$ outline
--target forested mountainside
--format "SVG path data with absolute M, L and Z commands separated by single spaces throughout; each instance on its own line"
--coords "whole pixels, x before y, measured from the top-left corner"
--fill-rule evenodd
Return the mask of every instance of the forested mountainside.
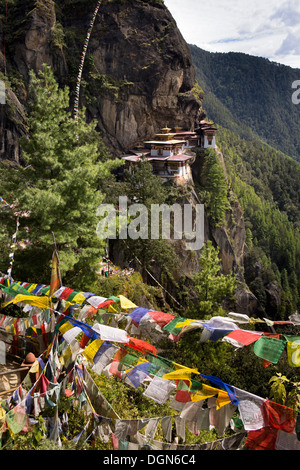
M 231 186 L 243 209 L 245 220 L 247 250 L 244 261 L 245 277 L 247 283 L 252 291 L 260 300 L 262 305 L 266 306 L 267 298 L 272 298 L 270 315 L 280 317 L 285 309 L 292 311 L 299 306 L 300 278 L 300 236 L 299 232 L 300 222 L 299 204 L 300 176 L 300 164 L 267 145 L 255 141 L 251 142 L 244 140 L 227 129 L 219 127 L 218 132 L 218 143 L 223 155 Z M 281 294 L 283 304 L 278 303 L 280 295 L 274 288 L 274 282 L 279 284 L 283 290 Z
M 299 172 L 299 119 L 300 107 L 292 103 L 293 81 L 298 79 L 300 71 L 256 57 L 240 53 L 211 53 L 190 45 L 198 82 L 204 92 L 203 106 L 209 117 L 218 124 L 217 142 L 223 155 L 232 188 L 243 208 L 247 235 L 246 242 L 248 249 L 245 259 L 245 277 L 251 289 L 265 304 L 267 298 L 272 297 L 272 306 L 278 305 L 279 295 L 269 288 L 271 280 L 278 282 L 293 300 L 294 306 L 299 305 Z
M 218 123 L 239 135 L 249 140 L 260 139 L 293 158 L 299 161 L 300 157 L 300 105 L 295 105 L 292 100 L 292 96 L 295 91 L 292 87 L 293 82 L 300 79 L 300 69 L 296 69 L 261 58 L 241 53 L 211 53 L 203 50 L 196 46 L 190 45 L 192 56 L 195 67 L 198 82 L 205 92 L 204 107 L 209 116 Z

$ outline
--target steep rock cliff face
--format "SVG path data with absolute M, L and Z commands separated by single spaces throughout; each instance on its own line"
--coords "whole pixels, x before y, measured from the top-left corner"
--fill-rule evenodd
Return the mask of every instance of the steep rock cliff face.
M 107 144 L 116 150 L 129 148 L 136 143 L 150 137 L 163 125 L 193 127 L 199 116 L 200 103 L 191 92 L 195 82 L 194 70 L 189 49 L 168 10 L 158 2 L 148 2 L 134 1 L 104 3 L 100 8 L 89 44 L 90 58 L 93 62 L 92 69 L 89 74 L 87 92 L 82 98 L 82 102 L 87 105 L 89 116 L 97 119 L 99 123 L 99 130 Z M 71 13 L 68 6 L 62 8 L 65 28 L 72 28 L 80 11 L 73 7 Z
M 105 143 L 113 153 L 118 153 L 151 136 L 161 127 L 165 125 L 193 128 L 200 115 L 200 101 L 192 91 L 195 83 L 195 75 L 189 48 L 182 37 L 172 16 L 164 5 L 156 1 L 143 2 L 138 0 L 116 1 L 103 0 L 95 21 L 88 48 L 81 85 L 80 104 L 86 107 L 88 119 L 96 119 L 99 131 Z M 71 97 L 74 93 L 80 60 L 90 22 L 97 2 L 80 0 L 65 1 L 59 0 L 32 1 L 15 1 L 9 9 L 4 32 L 9 46 L 6 50 L 6 65 L 2 64 L 2 72 L 6 69 L 8 78 L 12 75 L 20 77 L 27 87 L 30 70 L 38 71 L 44 62 L 51 66 L 59 82 L 70 87 Z M 0 158 L 8 156 L 12 158 L 20 150 L 10 150 L 6 156 L 5 149 L 1 153 Z M 12 126 L 1 109 L 3 128 Z M 26 109 L 26 99 L 21 101 L 18 88 L 12 88 Z M 17 140 L 19 132 L 14 128 L 14 134 Z
M 25 111 L 22 105 L 15 94 L 10 88 L 6 87 L 6 105 L 0 105 L 0 159 L 3 158 L 16 162 L 20 162 L 21 156 L 20 148 L 18 142 L 19 138 L 26 135 L 28 129 Z
M 21 158 L 21 153 L 19 143 L 19 138 L 27 134 L 28 128 L 26 116 L 28 110 L 27 95 L 29 76 L 29 70 L 39 71 L 44 63 L 53 64 L 51 52 L 51 31 L 56 21 L 55 9 L 53 1 L 37 2 L 30 0 L 26 2 L 21 0 L 8 4 L 7 10 L 4 15 L 4 3 L 0 8 L 0 16 L 5 19 L 2 24 L 3 28 L 0 35 L 0 48 L 2 52 L 0 56 L 0 68 L 1 76 L 6 85 L 6 104 L 0 107 L 0 126 L 1 136 L 0 159 L 6 159 L 19 162 Z

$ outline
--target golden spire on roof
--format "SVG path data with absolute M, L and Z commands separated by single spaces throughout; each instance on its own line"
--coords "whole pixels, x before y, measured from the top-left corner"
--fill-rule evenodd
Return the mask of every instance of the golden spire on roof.
M 166 134 L 170 132 L 171 131 L 171 127 L 170 129 L 167 125 L 167 123 L 165 127 L 161 129 L 162 132 Z

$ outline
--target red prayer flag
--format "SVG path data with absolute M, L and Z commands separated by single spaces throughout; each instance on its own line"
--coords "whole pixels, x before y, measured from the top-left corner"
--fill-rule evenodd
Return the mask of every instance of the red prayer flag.
M 245 447 L 254 450 L 275 450 L 276 441 L 278 430 L 271 427 L 265 427 L 258 430 L 248 432 L 247 441 L 246 439 Z
M 264 410 L 267 415 L 268 423 L 272 428 L 279 429 L 287 433 L 293 433 L 295 429 L 296 423 L 295 413 L 292 409 L 269 400 L 264 401 Z
M 157 354 L 157 349 L 153 346 L 147 342 L 142 340 L 130 337 L 129 338 L 129 343 L 126 343 L 126 345 L 136 350 L 145 354 L 147 354 L 151 353 L 156 356 Z
M 97 308 L 97 309 L 101 308 L 105 309 L 106 308 L 110 305 L 116 302 L 112 299 L 108 299 L 98 305 Z
M 190 383 L 188 380 L 175 380 L 176 386 L 177 386 L 176 393 L 176 398 L 175 396 L 176 401 L 183 403 L 186 403 L 191 401 L 191 398 L 192 392 L 188 390 L 189 389 Z M 186 385 L 188 389 L 181 388 L 178 388 L 178 386 L 180 382 L 184 383 Z
M 231 338 L 246 346 L 258 340 L 262 335 L 260 334 L 250 332 L 243 330 L 234 330 L 225 336 Z
M 61 294 L 60 297 L 60 299 L 65 300 L 66 300 L 69 295 L 75 290 L 71 288 L 65 288 Z
M 155 311 L 149 311 L 148 313 L 158 325 L 162 328 L 172 320 L 176 317 L 172 314 Z
M 118 450 L 119 446 L 119 439 L 117 438 L 113 432 L 111 432 L 111 439 L 112 445 L 114 450 Z
M 121 368 L 119 368 L 120 364 L 120 361 L 129 353 L 126 351 L 121 349 L 120 348 L 114 356 L 111 364 L 109 369 L 109 373 L 116 376 L 120 379 L 121 379 L 121 374 L 123 367 L 121 363 Z
M 84 332 L 80 341 L 80 346 L 83 350 L 84 349 L 90 339 L 89 335 L 88 337 Z

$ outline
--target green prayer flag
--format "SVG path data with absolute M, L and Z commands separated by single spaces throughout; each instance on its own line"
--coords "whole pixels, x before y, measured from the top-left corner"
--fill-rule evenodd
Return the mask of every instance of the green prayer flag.
M 185 391 L 189 391 L 190 389 L 189 385 L 184 382 L 183 380 L 179 380 L 176 390 Z
M 192 379 L 191 382 L 190 392 L 191 391 L 198 391 L 202 390 L 203 386 L 204 385 L 200 382 L 196 380 Z
M 19 294 L 29 295 L 33 295 L 26 290 L 26 289 L 21 286 L 17 284 L 12 285 L 12 287 L 6 287 L 0 284 L 0 288 L 7 294 L 13 297 L 14 297 Z
M 19 407 L 17 406 L 16 408 L 9 411 L 6 415 L 6 421 L 8 426 L 12 432 L 15 435 L 22 431 L 27 421 L 27 416 L 24 410 L 23 410 Z M 20 408 L 21 412 L 16 411 Z
M 274 364 L 278 362 L 284 349 L 286 345 L 286 341 L 266 336 L 262 336 L 254 343 L 253 350 L 257 356 Z
M 29 290 L 27 289 L 33 284 L 28 285 L 27 288 L 25 288 L 17 283 L 15 283 L 11 285 L 11 290 L 12 290 L 16 293 L 27 295 L 34 295 L 30 293 L 32 292 L 27 291 Z
M 40 289 L 38 294 L 40 295 L 43 294 L 41 295 L 46 295 L 48 292 L 50 288 L 49 284 L 48 286 L 46 286 Z
M 67 302 L 71 302 L 75 296 L 81 293 L 82 292 L 78 291 L 74 290 L 74 291 L 70 293 L 70 294 L 66 299 Z
M 127 353 L 120 361 L 120 363 L 124 365 L 126 367 L 134 367 L 139 361 L 139 357 L 133 354 L 129 353 Z
M 119 440 L 119 443 L 118 450 L 128 450 L 128 448 L 129 442 L 127 441 L 123 441 Z
M 146 358 L 151 364 L 151 365 L 148 372 L 157 376 L 161 377 L 166 374 L 173 371 L 175 367 L 171 367 L 166 364 L 165 361 L 158 357 L 152 355 L 148 355 Z M 170 362 L 168 361 L 166 360 L 166 362 Z
M 182 326 L 178 327 L 176 325 L 180 323 L 182 323 L 188 319 L 178 316 L 175 317 L 175 318 L 168 323 L 163 327 L 163 330 L 173 334 L 176 336 L 178 334 L 179 334 L 182 329 Z
M 300 336 L 290 335 L 283 335 L 286 340 L 290 342 L 298 341 L 300 340 Z

